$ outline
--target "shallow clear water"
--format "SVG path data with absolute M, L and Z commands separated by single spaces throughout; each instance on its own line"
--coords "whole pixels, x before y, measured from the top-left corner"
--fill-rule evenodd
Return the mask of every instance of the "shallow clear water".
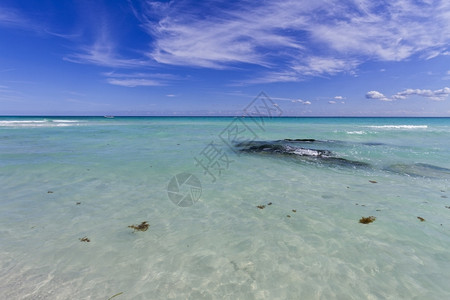
M 239 120 L 252 130 L 250 137 L 254 140 L 271 142 L 275 140 L 305 138 L 319 140 L 313 143 L 300 143 L 303 148 L 330 151 L 344 163 L 335 164 L 322 159 L 263 153 L 243 153 L 228 144 L 234 118 L 144 118 L 36 117 L 32 118 L 2 117 L 0 123 L 0 292 L 4 299 L 107 299 L 119 293 L 114 299 L 324 299 L 435 299 L 448 298 L 450 292 L 450 118 L 277 118 L 257 124 L 248 119 Z M 169 199 L 168 186 L 173 176 L 184 172 L 196 176 L 201 183 L 201 197 L 191 206 L 179 207 Z M 146 232 L 134 231 L 127 226 L 147 221 L 151 226 Z M 213 157 L 216 164 L 204 171 L 197 161 L 206 162 Z M 362 217 L 376 216 L 375 222 L 363 225 L 357 221 Z M 190 193 L 185 185 L 179 194 Z M 366 162 L 364 168 L 351 162 Z M 89 238 L 91 242 L 80 242 L 83 237 Z

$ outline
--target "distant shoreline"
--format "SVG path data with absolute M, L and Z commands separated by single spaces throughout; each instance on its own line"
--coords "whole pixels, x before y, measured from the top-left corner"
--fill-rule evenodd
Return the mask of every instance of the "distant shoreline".
M 110 115 L 114 117 L 113 118 L 102 115 L 0 115 L 0 118 L 12 118 L 16 117 L 25 118 L 88 118 L 103 118 L 107 119 L 120 118 L 228 118 L 243 117 L 250 118 L 250 116 L 236 115 L 222 115 L 218 116 L 208 115 Z M 347 118 L 351 119 L 362 118 L 400 118 L 409 119 L 414 118 L 429 119 L 450 118 L 450 116 L 273 116 L 272 119 L 293 118 Z M 266 118 L 270 117 L 264 116 Z M 256 117 L 260 116 L 253 116 Z

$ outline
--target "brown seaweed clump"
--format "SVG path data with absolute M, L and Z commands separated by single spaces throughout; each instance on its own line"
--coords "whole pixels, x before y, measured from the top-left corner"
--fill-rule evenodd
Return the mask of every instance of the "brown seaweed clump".
M 416 218 L 418 219 L 422 222 L 426 221 L 425 220 L 425 219 L 419 216 Z
M 135 231 L 147 231 L 150 225 L 146 222 L 148 221 L 143 221 L 141 224 L 137 225 L 132 225 L 128 226 L 128 227 L 133 229 L 133 233 Z
M 373 180 L 369 180 L 370 183 L 377 183 L 377 181 Z
M 292 212 L 296 213 L 296 210 L 294 209 L 292 209 Z
M 262 209 L 264 209 L 266 205 L 258 205 L 257 208 Z
M 377 219 L 375 218 L 377 217 L 371 216 L 367 217 L 362 217 L 359 221 L 359 223 L 366 224 L 368 224 L 373 222 Z
M 90 239 L 86 237 L 82 237 L 84 238 L 80 238 L 78 239 L 82 242 L 90 242 Z

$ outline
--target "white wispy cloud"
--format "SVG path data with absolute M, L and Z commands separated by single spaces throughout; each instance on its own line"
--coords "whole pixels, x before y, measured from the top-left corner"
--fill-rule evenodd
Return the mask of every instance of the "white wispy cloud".
M 337 100 L 343 100 L 346 98 L 342 96 L 335 96 L 334 99 Z
M 167 85 L 169 81 L 178 80 L 179 78 L 170 74 L 152 73 L 122 73 L 110 72 L 106 72 L 102 74 L 106 77 L 106 80 L 109 84 L 122 86 L 126 87 L 149 86 L 160 86 Z
M 22 101 L 24 97 L 23 97 L 22 93 L 9 87 L 9 86 L 4 85 L 0 85 L 0 102 L 18 102 Z
M 450 2 L 442 0 L 429 3 L 410 0 L 404 0 L 375 2 L 367 0 L 357 1 L 320 0 L 312 2 L 304 1 L 285 0 L 283 1 L 249 1 L 226 5 L 222 3 L 225 8 L 217 11 L 210 9 L 211 14 L 205 17 L 205 6 L 197 3 L 194 7 L 190 1 L 171 2 L 167 4 L 148 0 L 143 14 L 137 13 L 144 27 L 154 40 L 148 56 L 159 63 L 221 69 L 235 66 L 243 63 L 259 65 L 267 68 L 266 73 L 251 82 L 300 81 L 306 76 L 325 76 L 355 70 L 359 64 L 367 60 L 390 61 L 401 61 L 417 55 L 427 59 L 448 53 L 448 47 L 450 40 Z
M 331 100 L 327 102 L 330 104 L 335 104 L 338 102 Z
M 121 58 L 115 53 L 108 51 L 108 48 L 103 46 L 99 47 L 92 45 L 94 46 L 80 48 L 80 52 L 78 53 L 71 54 L 63 58 L 64 60 L 75 63 L 88 64 L 92 64 L 107 67 L 132 68 L 148 66 L 148 62 L 141 60 L 137 59 L 133 59 Z
M 75 33 L 61 33 L 57 30 L 40 27 L 39 31 L 73 41 L 75 50 L 63 58 L 67 61 L 123 69 L 140 70 L 144 68 L 159 68 L 169 65 L 219 69 L 233 68 L 247 75 L 247 80 L 239 79 L 242 84 L 300 81 L 310 77 L 325 77 L 342 73 L 355 74 L 362 63 L 369 61 L 401 61 L 409 59 L 429 59 L 450 53 L 450 2 L 446 0 L 425 1 L 409 0 L 374 1 L 370 0 L 323 0 L 309 1 L 287 0 L 257 1 L 228 1 L 224 0 L 206 1 L 183 0 L 164 2 L 148 0 L 128 0 L 129 8 L 140 24 L 135 30 L 144 30 L 148 37 L 145 48 L 131 49 L 123 42 L 122 32 L 106 9 L 91 3 L 81 13 L 84 22 Z M 22 27 L 37 30 L 35 25 L 14 10 L 0 7 L 0 26 Z M 127 86 L 152 85 L 160 81 L 153 78 L 107 78 L 108 82 Z M 378 99 L 391 100 L 386 97 Z
M 26 19 L 16 11 L 12 9 L 4 7 L 0 7 L 0 25 L 6 26 L 17 27 L 26 27 L 27 23 L 29 24 Z
M 411 96 L 418 96 L 426 98 L 432 100 L 437 101 L 441 101 L 446 99 L 450 94 L 450 88 L 444 87 L 445 88 L 435 90 L 423 89 L 407 89 L 403 91 L 399 92 L 395 94 L 390 97 L 387 97 L 381 93 L 377 91 L 371 91 L 366 94 L 366 99 L 376 99 L 384 101 L 388 101 L 401 100 L 406 99 Z
M 155 80 L 149 79 L 137 78 L 123 79 L 111 78 L 107 78 L 107 81 L 109 84 L 122 86 L 127 87 L 148 86 L 159 86 L 163 85 L 163 84 Z
M 44 26 L 38 22 L 28 17 L 22 13 L 18 10 L 8 7 L 0 6 L 0 26 L 8 27 L 13 28 L 29 31 L 41 34 L 41 33 L 45 33 L 46 30 Z
M 129 68 L 135 68 L 147 66 L 149 65 L 149 61 L 141 58 L 131 58 L 123 57 L 118 53 L 119 51 L 117 44 L 109 27 L 109 22 L 105 20 L 106 21 L 101 21 L 97 24 L 94 24 L 96 29 L 94 33 L 92 33 L 93 37 L 93 42 L 88 45 L 80 45 L 76 51 L 64 57 L 64 60 L 69 61 L 74 63 L 91 64 L 108 67 Z

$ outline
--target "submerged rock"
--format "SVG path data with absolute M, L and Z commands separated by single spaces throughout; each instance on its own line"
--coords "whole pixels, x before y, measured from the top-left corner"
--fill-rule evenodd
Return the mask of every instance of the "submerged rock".
M 314 142 L 317 140 L 313 139 L 284 139 L 284 141 L 295 142 Z
M 369 167 L 370 165 L 364 162 L 350 160 L 337 156 L 329 150 L 323 149 L 314 149 L 293 145 L 292 141 L 312 142 L 317 140 L 309 139 L 299 139 L 295 140 L 287 139 L 286 140 L 270 141 L 257 141 L 235 144 L 239 151 L 247 153 L 254 153 L 284 157 L 290 157 L 306 161 L 321 162 L 332 165 L 347 167 Z
M 392 172 L 410 176 L 415 177 L 438 178 L 450 178 L 450 169 L 445 168 L 429 164 L 421 163 L 416 163 L 414 164 L 395 164 L 390 166 L 385 170 Z

